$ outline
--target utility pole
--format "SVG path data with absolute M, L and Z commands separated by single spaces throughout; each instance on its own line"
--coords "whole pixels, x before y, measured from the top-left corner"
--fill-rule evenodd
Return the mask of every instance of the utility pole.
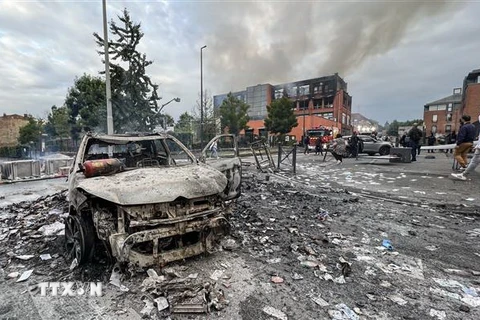
M 203 136 L 204 126 L 204 110 L 203 91 L 203 57 L 202 53 L 204 48 L 206 48 L 206 45 L 204 45 L 200 50 L 200 55 L 201 83 L 201 100 L 200 104 L 201 110 L 200 109 L 201 115 L 201 126 L 200 135 L 201 143 L 200 148 L 202 151 L 203 147 L 203 142 L 204 134 Z
M 111 95 L 111 87 L 110 80 L 109 63 L 108 34 L 107 23 L 106 4 L 106 0 L 102 0 L 103 8 L 103 18 L 104 40 L 105 62 L 106 89 L 106 93 L 107 113 L 107 134 L 110 135 L 114 133 L 113 122 L 112 106 Z

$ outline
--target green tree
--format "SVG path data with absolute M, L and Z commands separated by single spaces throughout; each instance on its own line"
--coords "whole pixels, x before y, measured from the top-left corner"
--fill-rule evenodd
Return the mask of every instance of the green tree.
M 19 132 L 19 136 L 18 140 L 20 144 L 28 144 L 32 143 L 36 144 L 40 141 L 41 135 L 43 131 L 43 124 L 41 120 L 39 119 L 35 119 L 34 117 L 30 116 L 26 125 L 20 128 Z
M 247 128 L 247 122 L 249 121 L 249 117 L 247 113 L 249 108 L 249 105 L 235 97 L 230 92 L 227 97 L 222 103 L 219 109 L 222 130 L 228 127 L 230 133 L 238 135 L 240 131 Z
M 106 98 L 105 81 L 99 77 L 95 77 L 90 75 L 85 74 L 79 78 L 75 78 L 73 87 L 69 88 L 65 101 L 65 105 L 68 111 L 71 134 L 73 140 L 77 141 L 82 130 L 89 131 L 106 132 Z
M 51 111 L 48 115 L 47 120 L 44 127 L 45 133 L 47 133 L 49 137 L 60 141 L 60 149 L 63 150 L 63 144 L 64 140 L 70 139 L 72 131 L 72 126 L 70 122 L 70 116 L 69 109 L 64 106 L 59 108 L 54 105 L 51 109 Z
M 194 117 L 187 112 L 183 112 L 185 113 L 181 114 L 175 126 L 175 132 L 186 133 L 192 133 L 193 131 L 193 127 Z
M 127 10 L 125 9 L 122 16 L 117 16 L 121 23 L 119 24 L 112 20 L 109 25 L 110 30 L 114 37 L 114 40 L 109 40 L 110 70 L 111 75 L 112 97 L 112 103 L 114 126 L 114 132 L 137 131 L 152 131 L 159 122 L 159 118 L 155 116 L 160 98 L 157 93 L 158 86 L 151 81 L 150 77 L 146 75 L 146 67 L 152 64 L 152 61 L 146 59 L 146 55 L 137 51 L 137 47 L 144 35 L 141 29 L 141 24 L 133 23 Z M 103 38 L 96 33 L 93 34 L 99 47 L 103 48 L 104 45 Z M 104 51 L 98 51 L 99 54 L 104 55 Z
M 390 136 L 397 136 L 398 134 L 398 130 L 400 125 L 398 121 L 397 120 L 393 120 L 389 125 L 387 129 L 387 135 Z
M 283 136 L 289 132 L 290 132 L 293 127 L 297 127 L 298 123 L 292 107 L 292 102 L 285 96 L 280 99 L 274 100 L 267 108 L 267 112 L 268 114 L 265 120 L 265 126 L 269 132 L 280 135 L 280 141 L 283 141 Z

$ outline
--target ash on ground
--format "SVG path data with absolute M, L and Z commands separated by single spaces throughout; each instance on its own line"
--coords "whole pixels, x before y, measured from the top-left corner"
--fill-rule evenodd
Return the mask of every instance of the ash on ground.
M 29 203 L 20 203 L 4 208 L 0 216 L 0 286 L 3 290 L 0 316 L 9 318 L 60 317 L 67 319 L 85 318 L 126 319 L 145 318 L 166 319 L 230 319 L 480 319 L 480 224 L 477 218 L 429 205 L 411 206 L 366 198 L 340 190 L 326 189 L 312 183 L 307 186 L 273 176 L 267 181 L 251 174 L 243 183 L 243 192 L 231 217 L 232 233 L 220 243 L 215 252 L 159 268 L 143 270 L 117 268 L 112 261 L 100 257 L 88 265 L 71 268 L 71 262 L 64 258 L 62 226 L 67 209 L 64 192 Z M 104 296 L 92 303 L 91 299 L 41 297 L 34 285 L 44 281 L 101 281 L 104 285 Z M 28 270 L 34 271 L 24 282 L 15 282 Z M 32 308 L 24 308 L 31 301 Z M 73 300 L 77 306 L 71 306 Z

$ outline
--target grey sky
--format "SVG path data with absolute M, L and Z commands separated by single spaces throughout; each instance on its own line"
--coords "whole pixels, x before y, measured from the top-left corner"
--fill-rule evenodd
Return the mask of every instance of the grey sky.
M 183 112 L 192 110 L 200 90 L 200 46 L 208 45 L 204 52 L 204 87 L 214 94 L 242 90 L 247 86 L 262 83 L 281 83 L 321 76 L 338 72 L 348 83 L 350 93 L 353 97 L 353 110 L 381 122 L 422 118 L 423 104 L 449 95 L 454 87 L 461 87 L 464 76 L 471 70 L 480 68 L 480 43 L 477 39 L 480 32 L 480 2 L 416 1 L 265 1 L 261 2 L 245 1 L 108 1 L 108 18 L 113 20 L 126 7 L 134 21 L 141 22 L 145 35 L 139 49 L 155 62 L 146 71 L 160 87 L 161 104 L 177 96 L 182 99 L 181 103 L 171 103 L 164 109 L 176 118 Z M 102 33 L 102 12 L 101 1 L 0 1 L 0 113 L 30 113 L 44 118 L 52 105 L 62 105 L 68 88 L 73 85 L 74 78 L 85 73 L 96 75 L 103 67 L 92 33 Z

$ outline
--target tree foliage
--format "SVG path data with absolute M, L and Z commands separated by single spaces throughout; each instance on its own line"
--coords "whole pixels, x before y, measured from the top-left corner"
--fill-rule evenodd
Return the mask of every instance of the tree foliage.
M 26 125 L 20 128 L 19 133 L 19 138 L 18 140 L 20 144 L 26 144 L 35 143 L 35 144 L 40 141 L 41 135 L 43 131 L 43 124 L 41 120 L 35 118 L 30 116 Z
M 249 117 L 247 113 L 249 108 L 249 105 L 235 97 L 230 92 L 227 97 L 222 103 L 219 109 L 220 116 L 221 120 L 221 125 L 222 129 L 228 128 L 230 133 L 238 135 L 240 131 L 247 128 L 247 122 L 249 121 Z
M 181 114 L 175 126 L 175 132 L 186 133 L 191 133 L 193 130 L 193 126 L 192 124 L 194 120 L 194 117 L 187 112 L 183 112 L 185 113 Z
M 292 108 L 292 102 L 285 96 L 280 99 L 274 100 L 267 108 L 267 112 L 268 114 L 265 120 L 265 125 L 268 131 L 274 134 L 284 135 L 291 131 L 292 128 L 298 126 L 298 123 L 296 117 Z
M 69 110 L 66 106 L 58 108 L 54 105 L 51 109 L 51 111 L 47 117 L 47 121 L 45 125 L 45 132 L 52 138 L 66 138 L 70 137 L 71 131 L 70 117 Z
M 99 77 L 95 77 L 90 75 L 84 74 L 83 76 L 75 78 L 73 87 L 69 88 L 65 102 L 65 106 L 68 110 L 71 135 L 74 140 L 78 139 L 80 132 L 85 131 L 89 131 L 106 132 L 106 100 L 105 81 Z
M 136 131 L 152 131 L 159 122 L 159 118 L 155 116 L 160 98 L 157 93 L 158 86 L 151 81 L 150 77 L 146 75 L 146 67 L 152 64 L 152 61 L 146 59 L 146 55 L 142 53 L 138 52 L 137 46 L 144 35 L 141 29 L 141 24 L 132 21 L 127 10 L 125 9 L 122 16 L 118 16 L 119 24 L 112 20 L 109 26 L 114 39 L 109 41 L 110 72 L 111 76 L 113 118 L 115 132 Z M 103 48 L 104 45 L 103 38 L 96 33 L 93 34 L 99 47 Z M 102 55 L 105 53 L 101 50 L 97 52 Z
M 413 126 L 414 123 L 417 123 L 419 125 L 423 123 L 423 120 L 421 119 L 416 119 L 412 120 L 409 120 L 401 122 L 394 120 L 390 123 L 386 129 L 387 133 L 387 135 L 392 136 L 397 136 L 398 134 L 399 127 L 406 126 Z

